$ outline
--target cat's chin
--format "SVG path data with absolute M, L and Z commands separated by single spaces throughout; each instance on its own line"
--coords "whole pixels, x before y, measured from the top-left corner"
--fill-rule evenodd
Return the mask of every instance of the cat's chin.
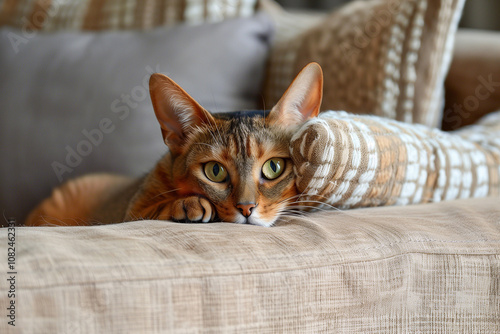
M 238 215 L 234 222 L 234 223 L 241 224 L 249 224 L 253 225 L 266 227 L 270 227 L 274 224 L 275 220 L 269 221 L 264 220 L 258 217 L 253 215 L 247 218 L 246 218 L 242 215 Z

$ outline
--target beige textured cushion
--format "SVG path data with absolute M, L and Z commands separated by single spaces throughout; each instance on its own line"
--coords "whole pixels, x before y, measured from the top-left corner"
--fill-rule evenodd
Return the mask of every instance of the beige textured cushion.
M 333 111 L 323 113 L 302 126 L 292 139 L 290 148 L 296 174 L 298 190 L 304 195 L 299 199 L 313 206 L 322 205 L 348 208 L 368 206 L 397 205 L 432 202 L 462 198 L 493 196 L 500 196 L 500 111 L 490 115 L 474 126 L 452 133 L 448 133 L 416 124 L 407 124 L 375 116 L 357 115 Z
M 233 224 L 180 224 L 158 221 L 146 221 L 94 227 L 16 228 L 16 265 L 17 313 L 16 328 L 9 328 L 5 316 L 0 323 L 1 333 L 178 333 L 322 333 L 497 333 L 500 328 L 500 207 L 496 198 L 399 207 L 386 207 L 334 212 L 322 212 L 289 219 L 272 228 Z M 0 258 L 0 267 L 6 270 L 7 229 L 0 229 L 0 244 L 4 254 Z M 8 305 L 4 274 L 0 305 Z
M 289 11 L 283 8 L 274 0 L 260 0 L 259 3 L 258 9 L 264 12 L 270 16 L 274 22 L 276 30 L 274 38 L 274 42 L 279 44 L 280 43 L 294 38 L 310 28 L 321 23 L 328 14 L 326 12 L 318 11 Z
M 355 1 L 334 12 L 317 26 L 290 40 L 279 41 L 272 52 L 265 95 L 267 105 L 273 105 L 279 98 L 293 78 L 303 66 L 312 61 L 316 61 L 322 66 L 325 75 L 323 109 L 346 110 L 350 112 L 373 114 L 407 122 L 420 123 L 434 127 L 440 124 L 442 108 L 441 104 L 444 78 L 449 66 L 454 37 L 464 0 L 404 0 L 400 1 L 384 0 L 372 0 L 370 1 Z
M 446 80 L 446 103 L 443 118 L 442 128 L 446 130 L 453 130 L 473 123 L 486 114 L 500 109 L 500 32 L 469 30 L 458 30 L 452 62 Z
M 228 17 L 248 16 L 254 13 L 257 0 L 154 0 L 150 1 L 140 0 L 50 0 L 46 1 L 32 0 L 23 1 L 19 0 L 5 1 L 0 9 L 0 25 L 8 25 L 23 29 L 27 32 L 23 37 L 28 39 L 32 37 L 30 33 L 34 30 L 54 31 L 59 30 L 95 30 L 118 29 L 145 29 L 158 26 L 170 25 L 182 22 L 196 23 L 220 21 Z

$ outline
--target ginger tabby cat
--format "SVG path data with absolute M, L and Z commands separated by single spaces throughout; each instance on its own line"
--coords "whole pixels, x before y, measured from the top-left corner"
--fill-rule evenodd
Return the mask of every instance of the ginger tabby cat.
M 87 175 L 68 182 L 53 191 L 53 195 L 41 203 L 28 217 L 26 225 L 85 225 L 117 223 L 126 221 L 148 219 L 188 222 L 210 222 L 215 221 L 272 226 L 280 215 L 300 204 L 296 202 L 297 192 L 292 162 L 289 155 L 289 142 L 294 132 L 303 122 L 318 115 L 322 98 L 323 78 L 320 66 L 312 62 L 301 71 L 276 105 L 269 111 L 211 114 L 201 106 L 171 79 L 161 74 L 153 74 L 150 79 L 150 93 L 155 113 L 160 126 L 164 141 L 170 150 L 156 165 L 150 173 L 139 179 L 103 174 Z

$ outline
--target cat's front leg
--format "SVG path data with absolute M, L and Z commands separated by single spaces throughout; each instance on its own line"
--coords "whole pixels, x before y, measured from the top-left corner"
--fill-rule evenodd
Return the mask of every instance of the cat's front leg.
M 209 222 L 214 221 L 216 214 L 216 210 L 212 203 L 205 198 L 200 196 L 192 196 L 176 200 L 171 204 L 171 215 L 172 219 L 179 221 L 188 222 L 202 222 L 206 223 Z
M 170 197 L 163 200 L 152 202 L 151 198 L 156 198 L 159 196 L 155 193 L 139 192 L 131 201 L 125 215 L 125 221 L 137 220 L 141 219 L 145 220 L 149 219 L 156 220 L 174 220 L 182 222 L 194 222 L 192 223 L 202 222 L 207 223 L 215 220 L 217 213 L 214 205 L 204 197 L 195 195 L 193 196 L 182 197 L 178 196 L 177 199 Z

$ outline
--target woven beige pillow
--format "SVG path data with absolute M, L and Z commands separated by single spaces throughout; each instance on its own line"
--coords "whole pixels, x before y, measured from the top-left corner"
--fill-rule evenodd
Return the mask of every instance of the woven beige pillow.
M 302 126 L 301 130 L 294 135 L 290 147 L 296 175 L 298 190 L 303 194 L 301 200 L 308 205 L 347 208 L 374 206 L 413 204 L 474 197 L 500 196 L 500 111 L 489 115 L 476 125 L 449 133 L 417 124 L 409 124 L 375 116 L 359 115 L 331 111 L 323 113 Z
M 150 1 L 140 0 L 35 0 L 13 0 L 4 2 L 0 9 L 0 25 L 7 25 L 24 29 L 27 33 L 36 30 L 52 31 L 59 30 L 97 30 L 120 29 L 145 29 L 160 26 L 171 25 L 181 22 L 195 23 L 220 21 L 229 17 L 249 16 L 255 12 L 257 0 L 154 0 Z
M 440 124 L 442 109 L 441 105 L 444 79 L 449 66 L 454 37 L 464 0 L 372 0 L 352 2 L 334 12 L 315 27 L 292 39 L 278 42 L 272 52 L 265 92 L 266 105 L 273 105 L 285 90 L 288 84 L 304 65 L 314 60 L 322 66 L 325 76 L 325 86 L 323 104 L 323 109 L 342 110 L 357 113 L 368 113 L 406 122 L 419 123 L 434 127 Z

